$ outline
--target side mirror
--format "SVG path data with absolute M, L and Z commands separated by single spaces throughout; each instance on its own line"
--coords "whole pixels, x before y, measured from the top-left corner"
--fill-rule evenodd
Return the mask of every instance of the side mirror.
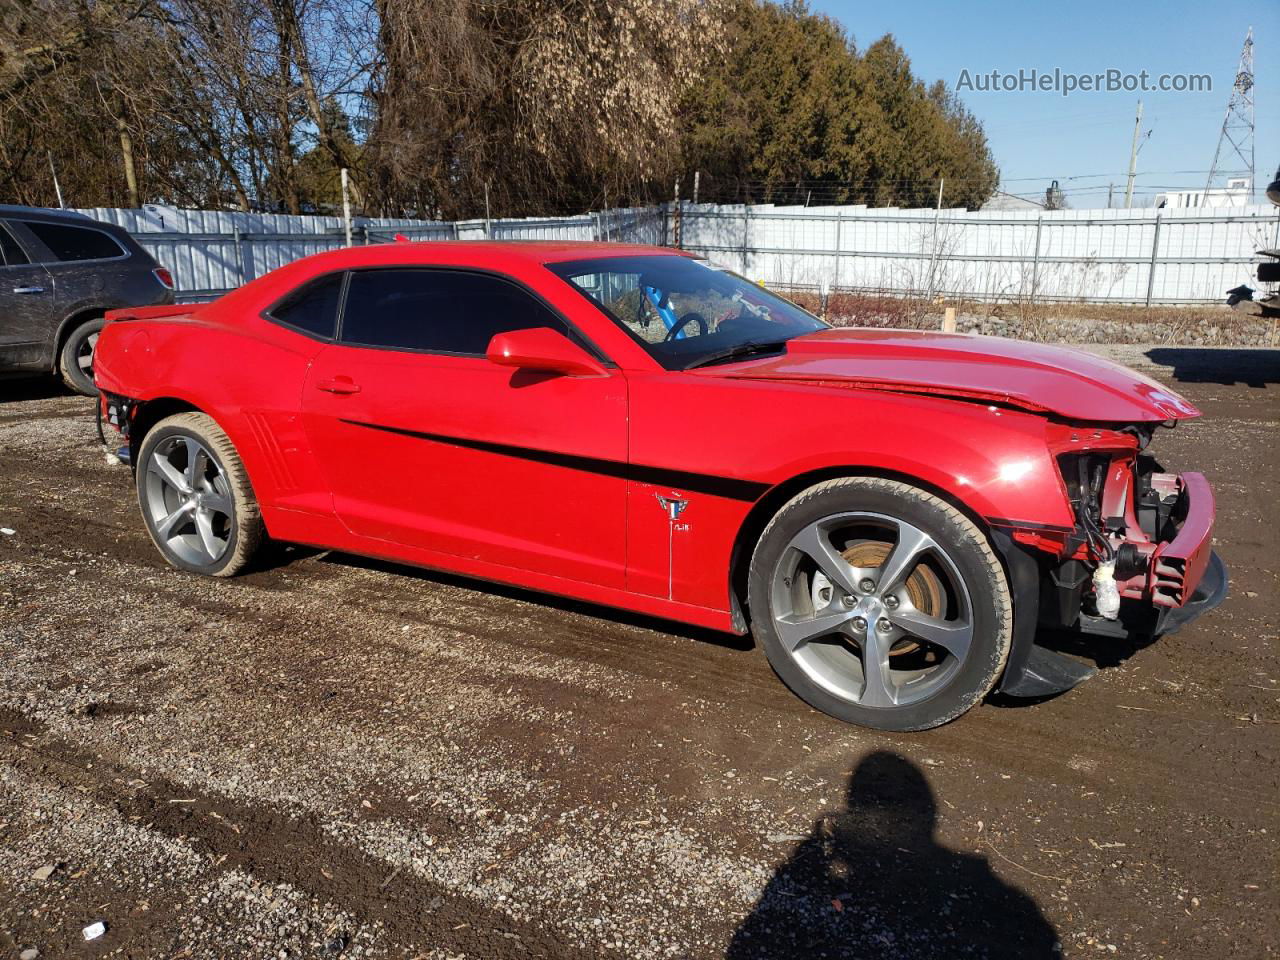
M 607 372 L 599 362 L 583 349 L 563 335 L 549 328 L 530 328 L 498 334 L 491 339 L 486 352 L 487 360 L 499 365 L 576 377 L 606 376 Z

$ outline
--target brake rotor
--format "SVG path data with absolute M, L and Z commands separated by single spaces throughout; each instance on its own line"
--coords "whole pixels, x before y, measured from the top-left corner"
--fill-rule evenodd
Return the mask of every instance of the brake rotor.
M 945 591 L 939 577 L 924 563 L 917 565 L 905 582 L 906 595 L 912 606 L 926 616 L 942 618 L 945 612 Z M 841 556 L 852 566 L 858 568 L 879 568 L 887 558 L 893 544 L 877 540 L 858 540 L 848 543 Z M 895 644 L 890 651 L 890 656 L 903 655 L 919 649 L 919 644 L 910 640 L 903 640 Z

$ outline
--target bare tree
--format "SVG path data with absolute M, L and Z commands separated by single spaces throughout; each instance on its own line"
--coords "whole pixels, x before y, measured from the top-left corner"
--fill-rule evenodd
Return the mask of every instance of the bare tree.
M 369 145 L 368 174 L 385 208 L 415 207 L 443 215 L 473 215 L 481 210 L 487 185 L 493 209 L 514 213 L 578 208 L 601 200 L 608 187 L 614 197 L 624 196 L 646 180 L 665 179 L 680 151 L 674 113 L 680 96 L 723 42 L 718 0 L 590 0 L 568 3 L 557 0 L 379 0 L 381 61 L 373 91 L 377 120 Z

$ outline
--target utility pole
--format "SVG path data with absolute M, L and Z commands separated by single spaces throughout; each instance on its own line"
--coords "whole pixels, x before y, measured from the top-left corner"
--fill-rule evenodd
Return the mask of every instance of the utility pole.
M 1220 169 L 1224 142 L 1229 144 L 1231 149 L 1244 165 L 1249 182 L 1249 202 L 1254 199 L 1255 178 L 1254 113 L 1254 79 L 1252 26 L 1246 35 L 1220 136 L 1205 188 L 1204 203 L 1209 201 L 1209 191 L 1220 172 L 1228 173 L 1233 171 Z M 1229 152 L 1226 161 L 1230 163 L 1231 157 Z
M 695 170 L 693 185 L 693 190 L 692 203 L 696 206 L 699 201 L 700 171 Z
M 487 180 L 484 185 L 485 228 L 485 235 L 486 239 L 491 239 L 492 233 L 492 225 L 490 213 L 489 184 Z
M 1136 170 L 1136 163 L 1139 144 L 1142 113 L 1142 101 L 1138 100 L 1137 112 L 1133 137 L 1125 197 L 1125 209 L 1132 208 L 1132 199 Z
M 1108 192 L 1107 209 L 1111 209 L 1113 204 L 1114 183 L 1109 183 L 1108 188 Z

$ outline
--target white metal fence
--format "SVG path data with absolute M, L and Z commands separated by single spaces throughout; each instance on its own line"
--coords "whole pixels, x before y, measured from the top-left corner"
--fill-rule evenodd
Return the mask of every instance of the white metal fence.
M 1222 301 L 1226 290 L 1254 280 L 1257 248 L 1280 246 L 1280 219 L 1272 206 L 1187 210 L 942 211 L 892 208 L 688 205 L 612 210 L 567 217 L 456 221 L 357 218 L 353 222 L 352 243 L 390 242 L 398 232 L 411 239 L 480 239 L 601 240 L 678 245 L 712 258 L 753 279 L 781 287 L 869 291 L 917 296 L 942 295 L 987 300 L 1033 300 L 1181 304 Z M 83 209 L 87 215 L 121 225 L 174 274 L 181 299 L 208 299 L 299 257 L 342 246 L 347 238 L 341 218 L 179 210 L 148 205 L 141 210 Z
M 679 219 L 680 246 L 703 253 L 752 278 L 780 286 L 864 290 L 921 296 L 935 294 L 983 300 L 1032 300 L 1179 304 L 1222 301 L 1227 289 L 1254 281 L 1257 249 L 1280 245 L 1280 219 L 1274 206 L 1166 211 L 1153 209 L 967 212 L 962 210 L 713 206 L 682 207 Z
M 76 212 L 123 227 L 159 262 L 172 271 L 180 300 L 210 299 L 295 259 L 343 246 L 346 239 L 345 223 L 338 217 L 261 214 L 225 211 L 201 211 L 149 205 L 140 209 L 82 208 Z M 366 232 L 387 231 L 387 240 L 398 230 L 413 230 L 416 239 L 450 238 L 453 225 L 406 219 L 358 219 L 353 222 L 353 242 L 364 242 Z

